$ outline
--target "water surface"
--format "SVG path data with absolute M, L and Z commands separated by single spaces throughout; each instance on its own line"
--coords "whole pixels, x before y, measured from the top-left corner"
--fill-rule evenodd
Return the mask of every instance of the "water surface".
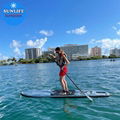
M 105 59 L 107 60 L 98 60 L 82 61 L 72 62 L 69 66 L 69 75 L 79 87 L 83 90 L 94 90 L 110 92 L 113 96 L 106 98 L 95 98 L 93 103 L 87 99 L 73 98 L 63 98 L 59 99 L 51 98 L 27 98 L 20 96 L 20 92 L 24 90 L 33 89 L 60 89 L 60 86 L 58 74 L 59 69 L 55 63 L 50 63 L 32 64 L 13 66 L 0 66 L 0 120 L 120 120 L 120 59 L 116 59 L 115 62 Z M 72 84 L 69 79 L 67 79 L 68 83 L 70 89 L 76 89 Z

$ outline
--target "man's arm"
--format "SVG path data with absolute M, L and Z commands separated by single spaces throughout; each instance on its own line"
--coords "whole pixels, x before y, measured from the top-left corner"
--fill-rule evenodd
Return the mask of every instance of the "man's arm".
M 71 64 L 70 63 L 66 56 L 64 54 L 63 57 L 66 62 L 66 64 L 65 65 Z
M 57 57 L 53 55 L 54 54 L 49 54 L 49 56 L 55 59 Z

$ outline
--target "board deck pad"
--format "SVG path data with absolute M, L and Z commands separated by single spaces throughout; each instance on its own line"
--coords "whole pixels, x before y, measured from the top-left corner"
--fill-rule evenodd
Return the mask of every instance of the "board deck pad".
M 27 90 L 25 91 L 24 91 L 20 93 L 22 96 L 36 98 L 45 98 L 43 97 L 52 98 L 86 98 L 86 94 L 85 96 L 86 93 L 88 96 L 93 97 L 109 97 L 110 95 L 111 94 L 107 92 L 93 91 L 83 91 L 85 94 L 81 93 L 79 90 L 70 90 L 71 94 L 67 95 L 68 94 L 62 94 L 62 90 Z
M 53 90 L 51 93 L 51 95 L 65 95 L 65 91 L 64 93 L 63 90 Z M 75 90 L 69 90 L 69 94 L 66 95 L 74 95 L 75 94 Z

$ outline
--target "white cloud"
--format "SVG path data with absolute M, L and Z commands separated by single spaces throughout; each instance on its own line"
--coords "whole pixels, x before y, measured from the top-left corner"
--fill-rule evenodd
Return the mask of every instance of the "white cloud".
M 32 47 L 34 47 L 34 42 L 32 40 L 28 40 L 27 42 L 27 46 Z
M 120 22 L 118 22 L 115 27 L 114 25 L 112 28 L 115 30 L 116 34 L 120 36 Z
M 120 29 L 119 29 L 116 31 L 117 35 L 120 35 Z
M 67 34 L 72 34 L 81 35 L 86 33 L 87 32 L 86 27 L 87 26 L 84 26 L 71 30 L 66 31 Z
M 120 25 L 120 22 L 116 23 L 119 25 Z
M 21 45 L 19 41 L 15 40 L 14 39 L 10 45 L 11 48 L 20 47 L 21 47 Z
M 47 41 L 49 39 L 46 37 L 44 38 L 34 40 L 36 41 L 30 40 L 28 40 L 26 44 L 22 44 L 18 41 L 17 40 L 13 40 L 10 44 L 10 48 L 13 49 L 14 55 L 16 58 L 23 57 L 25 56 L 25 53 L 21 51 L 21 47 L 29 47 L 42 48 Z M 4 58 L 5 58 L 5 57 L 4 56 Z
M 46 36 L 51 36 L 55 33 L 51 30 L 47 31 L 48 30 L 41 30 L 39 33 Z
M 7 60 L 8 58 L 8 56 L 4 56 L 4 55 L 0 53 L 0 60 Z
M 65 32 L 68 34 L 70 34 L 72 32 L 69 30 Z
M 20 56 L 21 54 L 20 47 L 22 47 L 22 46 L 19 41 L 15 40 L 14 39 L 10 45 L 10 46 L 13 50 L 13 52 L 14 52 L 16 57 Z
M 45 38 L 38 39 L 34 40 L 36 41 L 30 40 L 27 41 L 27 46 L 29 47 L 42 48 L 47 41 L 48 39 L 46 36 Z
M 101 43 L 103 49 L 104 48 L 110 49 L 115 48 L 120 48 L 120 39 L 114 39 L 107 38 L 100 40 L 96 41 L 97 43 Z
M 15 49 L 14 47 L 14 53 L 18 56 L 22 55 L 21 54 L 20 49 L 16 47 Z
M 109 55 L 110 51 L 110 49 L 116 48 L 120 48 L 120 39 L 114 39 L 108 38 L 104 38 L 100 40 L 93 40 L 95 41 L 92 40 L 89 42 L 95 45 L 97 45 L 101 47 L 102 49 L 102 53 L 106 55 Z

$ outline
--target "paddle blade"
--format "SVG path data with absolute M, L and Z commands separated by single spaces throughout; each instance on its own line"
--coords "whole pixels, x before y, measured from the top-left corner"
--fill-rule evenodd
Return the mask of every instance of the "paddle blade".
M 85 93 L 86 96 L 92 103 L 93 99 L 92 98 Z

